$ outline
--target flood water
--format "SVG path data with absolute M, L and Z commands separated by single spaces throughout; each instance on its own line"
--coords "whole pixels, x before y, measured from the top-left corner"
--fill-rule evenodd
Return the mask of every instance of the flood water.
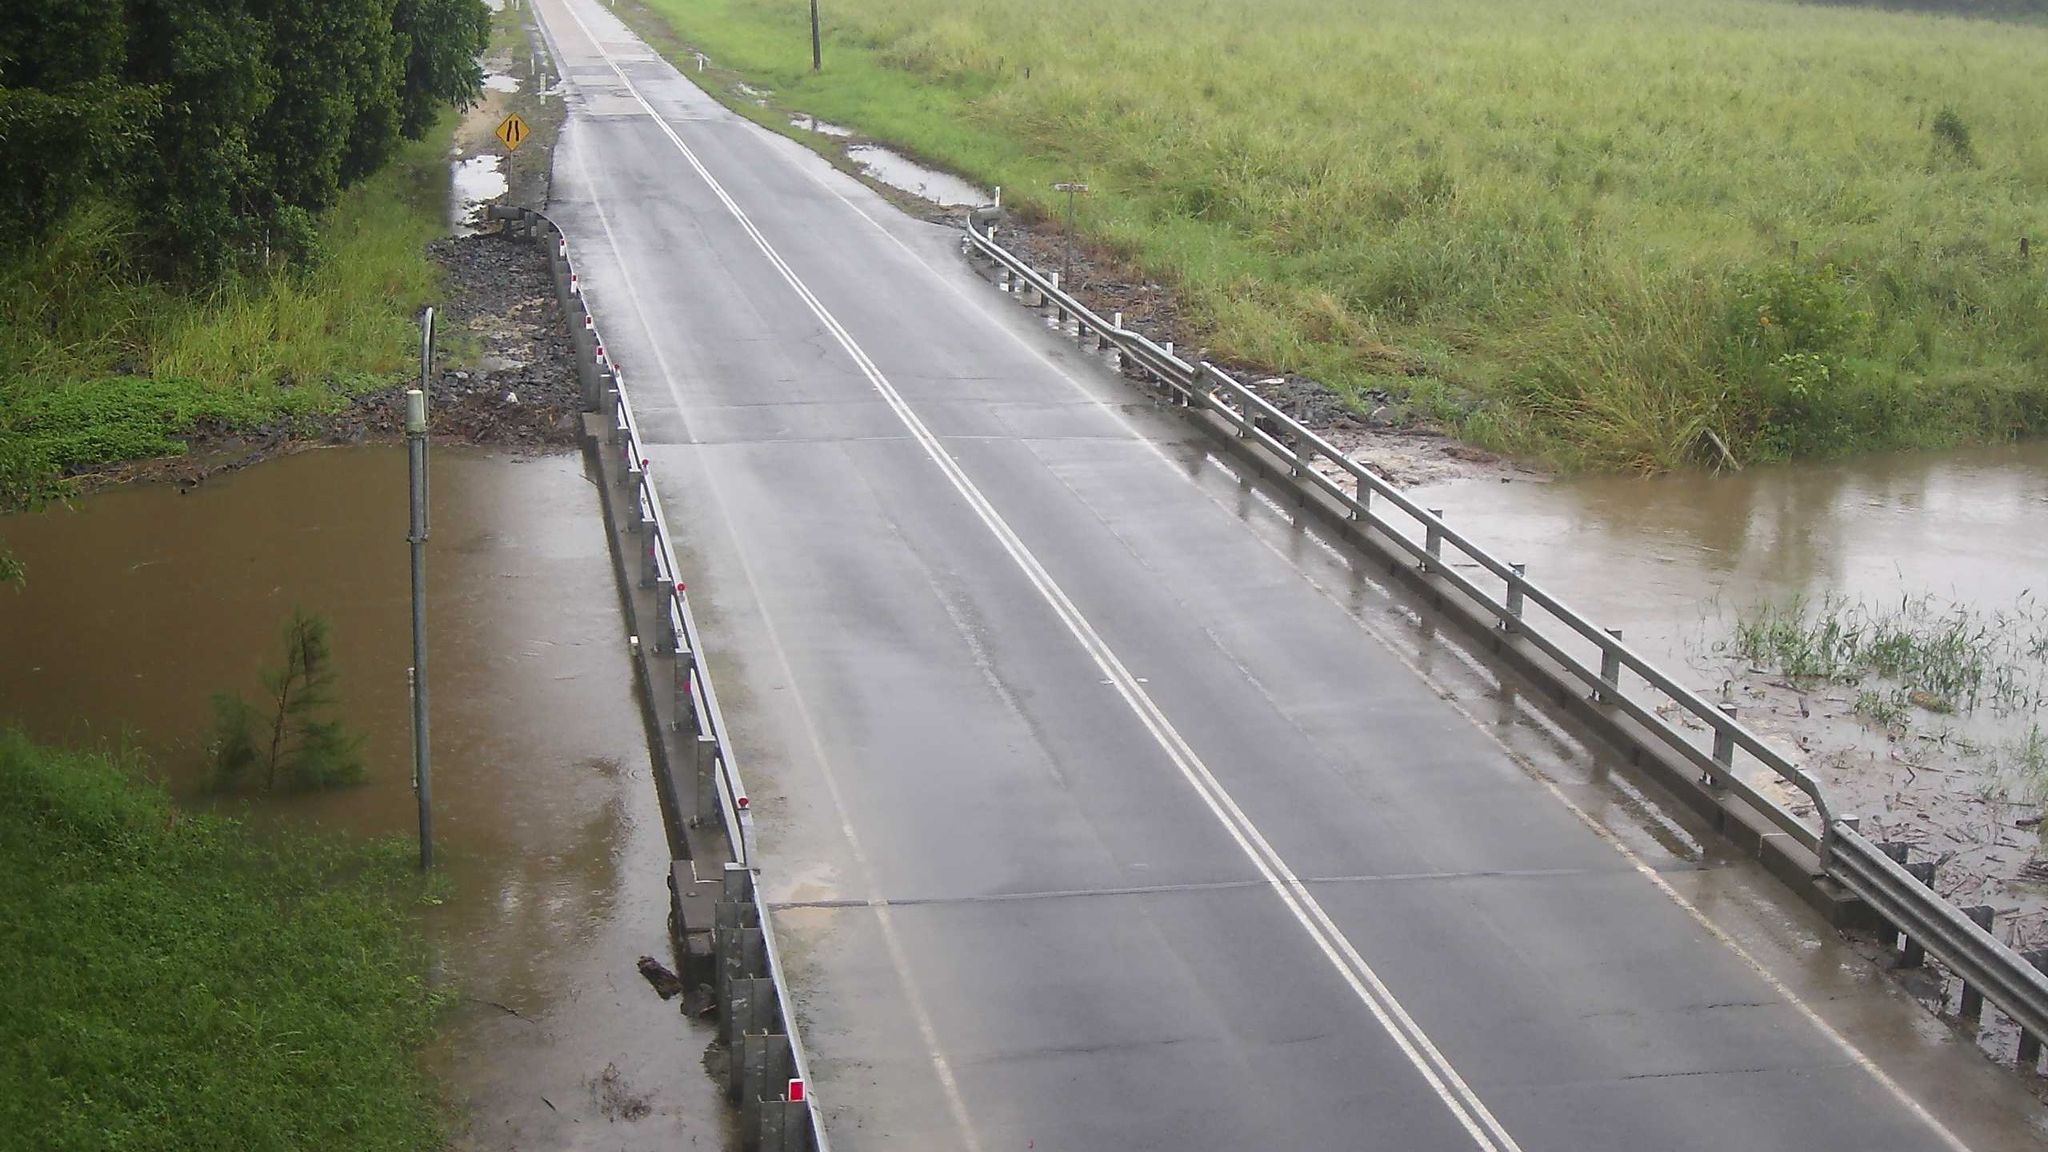
M 1624 628 L 1628 640 L 1678 661 L 1695 657 L 1702 641 L 1725 633 L 1736 612 L 1761 601 L 1838 594 L 1876 602 L 1927 593 L 1985 610 L 2010 609 L 2023 592 L 2042 593 L 2048 569 L 2048 442 L 1943 453 L 1879 456 L 1822 465 L 1756 467 L 1737 474 L 1681 474 L 1644 478 L 1600 476 L 1541 483 L 1455 482 L 1418 488 L 1410 494 L 1504 561 L 1528 563 L 1530 577 L 1600 624 Z
M 2036 707 L 1908 708 L 1886 721 L 1859 701 L 1865 685 L 1788 680 L 1774 667 L 1758 667 L 1723 650 L 1742 615 L 1798 595 L 1812 605 L 1834 596 L 1888 614 L 1908 598 L 1929 597 L 1937 616 L 1959 606 L 2000 639 L 1983 643 L 1990 660 L 2040 684 L 2043 577 L 2048 575 L 2048 444 L 2036 443 L 1935 454 L 1881 456 L 1838 463 L 1754 468 L 1739 474 L 1577 478 L 1545 483 L 1466 481 L 1420 488 L 1412 494 L 1503 561 L 1528 563 L 1531 578 L 1601 626 L 1622 628 L 1626 640 L 1693 689 L 1736 707 L 1741 720 L 1818 778 L 1838 811 L 1858 813 L 1872 836 L 1911 843 L 1924 859 L 1942 859 L 1938 888 L 1960 904 L 1984 903 L 1997 909 L 1999 933 L 2018 949 L 2048 945 L 2048 896 L 2027 871 L 2044 848 L 2026 820 L 2038 817 L 2048 784 L 2042 769 L 2040 716 Z M 1751 778 L 1799 812 L 1804 802 L 1760 767 Z
M 710 1034 L 658 999 L 634 968 L 640 954 L 667 957 L 667 843 L 653 786 L 597 496 L 578 456 L 527 458 L 437 447 L 428 561 L 436 857 L 450 884 L 445 904 L 422 911 L 441 983 L 458 995 L 429 1061 L 469 1125 L 457 1148 L 527 1148 L 723 1146 L 723 1104 L 698 1061 Z M 210 480 L 184 496 L 168 484 L 111 490 L 49 513 L 0 519 L 0 533 L 29 570 L 26 589 L 0 592 L 0 718 L 49 741 L 133 740 L 179 799 L 200 805 L 210 692 L 256 692 L 261 668 L 279 661 L 279 631 L 295 604 L 325 617 L 331 626 L 341 718 L 366 738 L 367 783 L 351 789 L 250 802 L 249 818 L 358 834 L 411 836 L 415 826 L 406 677 L 410 650 L 404 449 L 365 447 L 308 452 Z

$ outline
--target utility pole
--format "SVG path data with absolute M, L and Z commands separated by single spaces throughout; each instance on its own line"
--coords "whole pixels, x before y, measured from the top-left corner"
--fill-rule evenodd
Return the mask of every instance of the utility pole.
M 813 72 L 821 71 L 821 49 L 818 8 L 817 0 L 810 0 L 809 7 L 811 35 L 812 61 Z
M 1067 196 L 1066 230 L 1061 279 L 1062 284 L 1068 286 L 1071 292 L 1071 266 L 1075 221 L 1075 197 L 1077 193 L 1087 193 L 1090 187 L 1085 183 L 1077 182 L 1061 182 L 1053 186 L 1055 190 L 1065 192 Z
M 429 703 L 425 622 L 424 549 L 428 534 L 427 437 L 428 428 L 427 391 L 430 377 L 434 328 L 434 309 L 424 310 L 419 387 L 406 392 L 406 432 L 408 456 L 410 509 L 408 541 L 410 548 L 413 666 L 410 671 L 415 770 L 415 789 L 417 794 L 421 869 L 430 868 L 433 860 L 429 744 Z

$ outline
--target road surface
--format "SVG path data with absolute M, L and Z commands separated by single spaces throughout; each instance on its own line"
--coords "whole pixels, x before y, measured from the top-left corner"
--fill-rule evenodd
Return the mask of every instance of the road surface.
M 1621 835 L 1541 774 L 1384 633 L 1399 601 L 1263 503 L 1195 438 L 966 270 L 955 232 L 908 218 L 807 151 L 724 110 L 590 0 L 538 0 L 566 85 L 570 116 L 556 159 L 554 216 L 570 235 L 589 302 L 626 377 L 715 647 L 713 664 L 749 769 L 764 865 L 834 1146 L 845 1149 L 1346 1149 L 1619 1151 L 1960 1148 L 1953 1124 L 2028 1141 L 2024 1122 L 1981 1122 L 1992 1073 L 1960 1046 L 1922 1039 L 1907 1072 L 1891 1076 L 1697 908 L 1721 863 L 1668 837 Z M 1860 983 L 1854 1029 L 1914 1033 L 1910 1004 Z

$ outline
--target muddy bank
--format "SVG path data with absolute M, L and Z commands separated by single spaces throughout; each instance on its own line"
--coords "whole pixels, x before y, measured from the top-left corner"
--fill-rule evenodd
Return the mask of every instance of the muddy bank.
M 571 343 L 549 282 L 545 259 L 532 245 L 488 234 L 435 241 L 430 251 L 447 274 L 448 291 L 438 313 L 437 369 L 431 388 L 431 432 L 435 442 L 539 450 L 567 450 L 577 446 L 576 423 L 580 403 Z M 184 455 L 110 465 L 77 478 L 83 491 L 134 481 L 162 481 L 190 487 L 272 457 L 324 445 L 397 442 L 403 435 L 403 395 L 411 380 L 357 395 L 343 410 L 323 416 L 281 418 L 241 429 L 204 421 L 180 438 L 188 446 Z

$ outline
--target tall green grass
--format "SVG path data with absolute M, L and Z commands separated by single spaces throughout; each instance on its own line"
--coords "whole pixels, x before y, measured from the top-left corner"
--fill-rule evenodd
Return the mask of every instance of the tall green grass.
M 1037 0 L 839 0 L 825 5 L 826 70 L 810 74 L 804 6 L 735 0 L 644 0 L 686 39 L 804 111 L 843 122 L 1003 189 L 1008 204 L 1051 210 L 1055 180 L 1089 181 L 1082 225 L 1102 244 L 1176 284 L 1213 355 L 1314 374 L 1344 389 L 1390 386 L 1453 418 L 1472 439 L 1567 466 L 1662 467 L 1686 460 L 1704 428 L 1718 431 L 1747 459 L 2002 438 L 2048 426 L 2048 269 L 2020 257 L 2019 239 L 2048 240 L 2048 28 L 1938 16 L 1740 0 Z
M 448 130 L 406 147 L 390 166 L 350 192 L 322 224 L 317 257 L 307 265 L 240 276 L 198 295 L 184 293 L 148 279 L 131 263 L 125 220 L 104 206 L 81 205 L 47 243 L 0 267 L 0 456 L 11 462 L 0 477 L 25 477 L 180 451 L 176 436 L 205 418 L 236 426 L 333 408 L 350 393 L 382 384 L 409 364 L 416 344 L 415 314 L 438 290 L 439 274 L 425 251 L 428 242 L 446 231 Z M 0 507 L 26 497 L 19 481 L 0 493 Z
M 34 746 L 18 733 L 0 731 L 0 1149 L 45 1152 L 80 1150 L 263 1149 L 412 1150 L 440 1144 L 436 1097 L 413 1055 L 430 1033 L 435 1001 L 422 982 L 424 960 L 406 925 L 405 893 L 418 884 L 403 845 L 356 848 L 300 836 L 260 840 L 219 817 L 181 813 L 154 790 L 133 783 L 113 757 Z

